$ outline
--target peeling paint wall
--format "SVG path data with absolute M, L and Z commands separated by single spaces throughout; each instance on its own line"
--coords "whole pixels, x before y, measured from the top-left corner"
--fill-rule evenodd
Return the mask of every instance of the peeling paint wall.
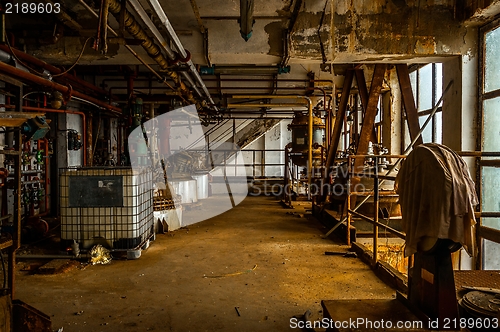
M 466 29 L 456 17 L 454 1 L 450 0 L 407 0 L 376 0 L 372 1 L 354 0 L 331 1 L 325 13 L 323 24 L 320 28 L 320 33 L 328 60 L 336 62 L 380 61 L 388 58 L 402 60 L 416 57 L 433 56 L 446 56 L 464 53 L 464 37 Z M 292 37 L 293 57 L 315 60 L 322 60 L 319 45 L 318 29 L 322 12 L 300 12 Z

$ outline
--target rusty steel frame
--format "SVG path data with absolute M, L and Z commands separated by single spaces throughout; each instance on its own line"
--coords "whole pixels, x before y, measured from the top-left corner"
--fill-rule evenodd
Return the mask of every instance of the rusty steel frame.
M 348 69 L 346 73 L 342 90 L 341 99 L 340 99 L 337 113 L 335 117 L 335 121 L 333 129 L 331 135 L 331 140 L 328 145 L 328 151 L 327 158 L 325 166 L 325 173 L 323 183 L 327 183 L 329 180 L 329 171 L 332 166 L 335 159 L 335 155 L 340 141 L 340 137 L 342 133 L 343 120 L 346 114 L 347 106 L 351 88 L 354 75 L 354 70 Z M 326 192 L 319 198 L 323 201 L 326 197 Z
M 418 138 L 414 146 L 417 146 L 423 143 L 423 138 L 417 136 L 420 130 L 417 107 L 416 107 L 410 80 L 408 66 L 405 64 L 397 64 L 396 67 L 397 74 L 400 87 L 409 130 L 410 135 L 410 139 L 413 141 L 416 137 Z
M 357 148 L 356 154 L 363 155 L 368 152 L 369 143 L 372 137 L 376 115 L 379 108 L 377 108 L 384 78 L 387 66 L 384 64 L 376 64 L 375 66 L 369 94 L 366 108 L 365 110 Z M 354 160 L 354 171 L 357 173 L 360 168 L 364 166 L 364 160 L 359 158 Z M 350 186 L 353 188 L 359 183 L 360 179 L 359 177 L 352 177 Z M 356 204 L 357 196 L 352 194 L 350 205 L 355 206 Z M 347 226 L 349 229 L 349 222 Z
M 363 108 L 363 116 L 365 116 L 367 107 L 368 107 L 368 103 L 369 95 L 363 70 L 361 69 L 355 69 L 356 83 L 357 81 L 358 89 L 358 93 L 360 97 Z M 377 138 L 375 126 L 374 125 L 371 136 L 371 141 L 373 142 L 377 142 Z

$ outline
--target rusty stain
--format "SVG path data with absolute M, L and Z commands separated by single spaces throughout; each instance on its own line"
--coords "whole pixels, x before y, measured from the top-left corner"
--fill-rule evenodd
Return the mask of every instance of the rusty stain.
M 464 34 L 465 28 L 461 26 L 459 21 L 453 17 L 453 4 L 451 0 L 433 1 L 431 7 L 428 2 L 422 4 L 417 17 L 414 1 L 392 0 L 386 1 L 376 0 L 368 4 L 358 0 L 353 0 L 349 7 L 342 6 L 334 13 L 333 22 L 333 34 L 334 54 L 343 53 L 366 54 L 366 59 L 373 59 L 369 54 L 392 55 L 412 55 L 459 54 L 465 42 L 455 36 Z M 417 25 L 417 18 L 425 24 Z
M 429 36 L 430 37 L 423 37 L 417 40 L 415 44 L 415 47 L 414 52 L 417 54 L 435 54 L 436 52 L 436 43 L 433 37 Z

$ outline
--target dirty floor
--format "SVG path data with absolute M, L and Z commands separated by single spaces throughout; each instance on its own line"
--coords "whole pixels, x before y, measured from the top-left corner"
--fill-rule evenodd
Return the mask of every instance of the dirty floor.
M 290 317 L 302 314 L 308 309 L 312 311 L 312 319 L 322 318 L 320 301 L 324 299 L 372 299 L 393 297 L 395 292 L 379 280 L 360 259 L 337 256 L 325 256 L 323 252 L 346 250 L 347 246 L 322 237 L 327 230 L 311 216 L 303 215 L 304 208 L 299 206 L 294 210 L 284 209 L 274 197 L 249 197 L 235 208 L 219 216 L 164 235 L 159 235 L 139 260 L 113 260 L 109 265 L 82 265 L 68 272 L 52 275 L 39 275 L 21 271 L 17 272 L 16 297 L 51 316 L 54 331 L 62 327 L 64 332 L 97 331 L 290 331 Z M 210 204 L 210 198 L 202 204 Z

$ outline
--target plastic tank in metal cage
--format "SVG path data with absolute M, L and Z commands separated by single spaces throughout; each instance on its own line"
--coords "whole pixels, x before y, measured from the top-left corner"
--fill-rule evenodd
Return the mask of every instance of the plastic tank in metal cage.
M 87 249 L 97 244 L 110 248 L 127 250 L 140 248 L 146 244 L 150 237 L 154 235 L 152 172 L 147 167 L 140 170 L 124 167 L 115 167 L 111 168 L 66 168 L 60 170 L 60 186 L 61 244 L 63 248 L 69 247 L 74 241 L 80 243 L 80 248 Z

